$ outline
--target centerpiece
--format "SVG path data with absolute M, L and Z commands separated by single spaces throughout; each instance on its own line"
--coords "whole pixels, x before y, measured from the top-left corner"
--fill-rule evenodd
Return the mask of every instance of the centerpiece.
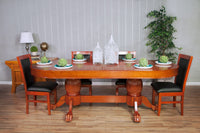
M 72 66 L 72 64 L 67 64 L 67 60 L 63 58 L 60 58 L 58 61 L 58 65 L 57 63 L 54 67 L 57 69 L 65 69 L 73 67 Z

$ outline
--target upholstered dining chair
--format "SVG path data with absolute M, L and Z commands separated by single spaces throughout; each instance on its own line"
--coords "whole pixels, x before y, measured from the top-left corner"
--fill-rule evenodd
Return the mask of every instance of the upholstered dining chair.
M 115 82 L 116 88 L 116 94 L 118 97 L 119 93 L 119 88 L 126 88 L 126 79 L 119 79 Z M 135 57 L 136 59 L 136 51 L 120 51 L 119 54 L 119 60 L 123 60 L 121 59 L 126 58 L 126 54 L 131 53 L 134 59 Z
M 56 82 L 52 81 L 36 82 L 35 83 L 34 78 L 31 74 L 32 62 L 30 53 L 26 55 L 18 56 L 17 58 L 21 73 L 24 85 L 26 98 L 26 112 L 28 115 L 29 111 L 29 102 L 34 102 L 35 107 L 37 104 L 38 103 L 47 103 L 48 110 L 48 114 L 51 115 L 50 95 L 54 95 L 54 100 L 56 104 L 57 100 L 57 92 L 56 88 L 58 84 Z M 42 100 L 37 100 L 37 96 L 46 96 L 47 98 L 47 100 L 46 101 Z M 33 100 L 29 100 L 29 96 L 31 95 L 33 96 Z
M 76 56 L 78 54 L 82 54 L 84 57 L 85 58 L 87 59 L 87 62 L 93 62 L 93 51 L 71 51 L 71 56 L 72 62 L 73 60 Z M 89 79 L 81 79 L 81 87 L 88 87 L 89 89 L 89 95 L 92 95 L 92 81 Z
M 175 78 L 174 83 L 170 82 L 154 82 L 150 85 L 153 87 L 152 98 L 152 103 L 154 106 L 155 102 L 155 96 L 158 96 L 158 110 L 157 115 L 160 116 L 161 106 L 161 104 L 173 104 L 174 107 L 176 107 L 176 104 L 179 103 L 181 104 L 181 115 L 183 115 L 184 103 L 184 95 L 186 84 L 186 83 L 190 68 L 193 58 L 193 56 L 186 55 L 180 54 L 179 53 L 178 62 L 178 66 L 179 66 L 178 70 L 178 74 Z M 162 101 L 162 97 L 165 96 L 173 96 L 173 101 Z M 176 100 L 177 95 L 178 96 L 181 96 L 181 100 L 179 101 Z

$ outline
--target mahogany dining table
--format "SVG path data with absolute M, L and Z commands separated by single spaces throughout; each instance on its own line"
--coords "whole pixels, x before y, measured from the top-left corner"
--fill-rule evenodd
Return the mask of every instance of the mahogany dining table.
M 137 107 L 143 103 L 146 107 L 150 108 L 153 110 L 157 110 L 157 106 L 150 103 L 147 97 L 141 95 L 142 90 L 143 86 L 142 79 L 154 79 L 169 78 L 177 75 L 178 71 L 178 65 L 174 64 L 170 64 L 167 68 L 166 66 L 163 67 L 157 64 L 152 60 L 148 62 L 154 66 L 152 68 L 142 69 L 134 67 L 134 64 L 138 64 L 138 60 L 131 62 L 119 61 L 119 64 L 93 64 L 92 62 L 88 62 L 79 64 L 76 63 L 71 60 L 68 60 L 68 63 L 74 65 L 70 68 L 64 69 L 59 69 L 55 68 L 56 63 L 57 65 L 58 60 L 53 60 L 51 65 L 42 66 L 35 64 L 32 65 L 31 72 L 33 76 L 38 77 L 52 79 L 65 79 L 65 86 L 66 94 L 62 96 L 56 104 L 51 104 L 51 109 L 55 109 L 61 106 L 65 103 L 69 105 L 69 110 L 65 118 L 66 121 L 71 121 L 73 117 L 72 111 L 72 107 L 78 105 L 82 103 L 127 103 L 127 105 L 134 107 L 134 114 L 133 114 L 135 122 L 140 122 L 141 118 L 140 114 L 138 112 Z M 80 95 L 81 82 L 80 79 L 127 79 L 126 83 L 127 95 L 122 96 L 108 95 Z

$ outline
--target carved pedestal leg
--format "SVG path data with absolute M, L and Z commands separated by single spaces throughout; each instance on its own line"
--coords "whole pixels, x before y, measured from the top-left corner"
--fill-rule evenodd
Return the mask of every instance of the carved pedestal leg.
M 134 106 L 134 112 L 133 117 L 134 115 L 134 121 L 136 122 L 140 122 L 141 121 L 141 117 L 139 113 L 138 112 L 138 108 L 137 110 L 138 104 L 137 106 L 137 101 L 133 102 L 135 103 Z
M 142 81 L 141 79 L 128 79 L 126 83 L 127 93 L 128 91 L 127 104 L 130 106 L 134 106 L 135 108 L 133 116 L 134 116 L 134 121 L 136 122 L 140 122 L 141 118 L 139 112 L 138 114 L 137 106 L 141 105 L 142 103 L 147 107 L 151 108 L 153 110 L 157 110 L 157 106 L 151 104 L 148 99 L 144 96 L 141 96 L 142 86 L 143 88 Z M 135 105 L 133 104 L 136 103 Z
M 150 108 L 155 111 L 156 109 L 157 111 L 157 106 L 151 104 L 147 98 L 148 97 L 142 96 L 142 102 L 145 106 Z
M 141 120 L 140 114 L 138 113 L 137 106 L 141 104 L 141 99 L 142 101 L 141 97 L 142 85 L 142 80 L 138 79 L 128 79 L 126 83 L 126 86 L 128 94 L 126 95 L 130 96 L 127 101 L 127 104 L 131 106 L 134 106 L 135 108 L 133 116 L 134 118 L 134 122 L 140 122 Z
M 55 107 L 59 107 L 62 106 L 65 102 L 66 104 L 66 95 L 62 96 L 56 104 L 51 104 L 51 109 L 53 109 L 53 110 L 57 108 Z
M 72 121 L 73 116 L 72 111 L 72 107 L 73 103 L 71 98 L 69 101 L 69 111 L 66 115 L 65 119 L 67 122 Z
M 65 88 L 67 93 L 66 95 L 66 99 L 65 99 L 67 104 L 69 104 L 69 111 L 66 115 L 66 120 L 67 122 L 72 121 L 73 116 L 72 111 L 73 105 L 79 105 L 80 103 L 80 95 L 81 81 L 78 79 L 69 79 L 65 81 Z

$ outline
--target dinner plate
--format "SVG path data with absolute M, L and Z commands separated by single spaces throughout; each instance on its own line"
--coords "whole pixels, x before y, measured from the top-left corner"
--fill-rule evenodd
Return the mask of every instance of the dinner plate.
M 67 69 L 73 67 L 73 66 L 74 65 L 70 64 L 65 65 L 67 66 L 61 67 L 60 66 L 56 64 L 54 67 L 57 69 Z
M 82 59 L 77 59 L 73 58 L 73 61 L 82 62 L 88 60 L 86 58 Z
M 52 61 L 50 59 L 47 63 L 43 63 L 39 62 L 35 63 L 38 65 L 48 65 L 52 64 Z
M 166 63 L 162 63 L 158 61 L 155 61 L 156 64 L 163 65 L 169 65 L 173 63 L 169 61 Z
M 137 59 L 135 58 L 129 59 L 123 58 L 121 59 L 124 61 L 135 61 Z
M 139 64 L 135 64 L 134 67 L 142 69 L 146 69 L 151 68 L 154 66 L 150 64 L 149 64 L 145 67 L 140 67 Z

